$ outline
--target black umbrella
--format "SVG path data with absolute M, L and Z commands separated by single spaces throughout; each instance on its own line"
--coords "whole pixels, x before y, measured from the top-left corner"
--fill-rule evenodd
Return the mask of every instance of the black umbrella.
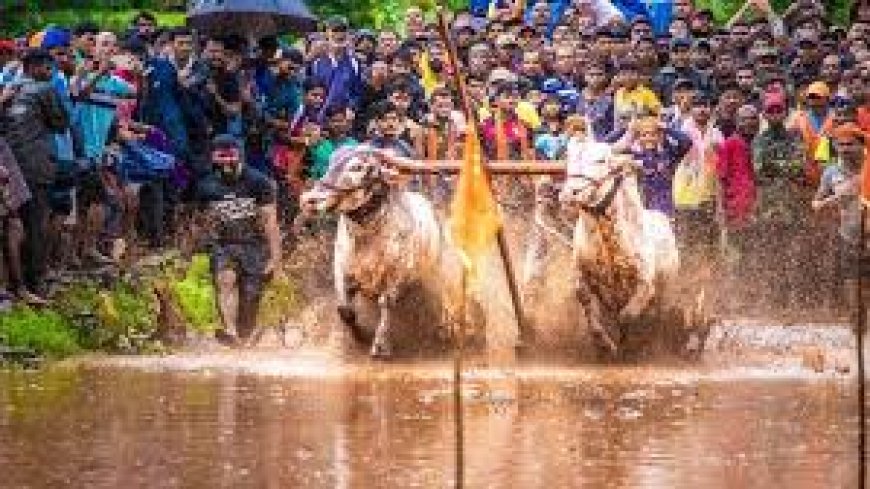
M 302 0 L 193 0 L 188 11 L 187 25 L 205 33 L 226 35 L 235 34 L 251 39 L 290 32 L 306 32 L 316 29 L 317 20 Z

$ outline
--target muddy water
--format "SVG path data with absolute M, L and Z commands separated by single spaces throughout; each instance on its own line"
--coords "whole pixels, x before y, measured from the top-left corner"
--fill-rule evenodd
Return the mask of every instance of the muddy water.
M 286 359 L 248 359 L 251 369 L 225 368 L 238 360 L 228 357 L 221 359 L 188 359 L 182 368 L 167 369 L 168 359 L 132 367 L 115 362 L 108 365 L 82 364 L 35 372 L 2 372 L 0 380 L 0 487 L 161 488 L 369 488 L 450 487 L 453 479 L 454 442 L 448 364 L 379 367 L 371 364 L 336 370 L 319 360 L 301 361 L 298 370 L 280 370 Z M 465 401 L 467 488 L 747 488 L 751 487 L 828 488 L 856 487 L 854 378 L 794 369 L 783 376 L 754 373 L 723 375 L 719 369 L 647 367 L 604 368 L 539 366 L 516 369 L 513 374 L 471 370 L 466 380 Z

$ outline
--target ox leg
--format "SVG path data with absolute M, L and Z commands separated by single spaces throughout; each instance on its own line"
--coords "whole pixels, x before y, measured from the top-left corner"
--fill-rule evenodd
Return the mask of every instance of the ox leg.
M 619 315 L 619 322 L 625 322 L 632 321 L 638 318 L 649 305 L 653 297 L 655 290 L 655 286 L 651 283 L 643 280 L 639 285 L 635 293 L 626 304 Z
M 392 348 L 390 342 L 391 311 L 395 305 L 397 297 L 396 291 L 389 291 L 382 294 L 378 297 L 379 315 L 379 322 L 372 345 L 370 353 L 372 357 L 379 358 L 389 358 L 392 354 Z
M 576 285 L 576 293 L 579 301 L 584 309 L 588 326 L 593 338 L 596 347 L 599 351 L 612 355 L 616 355 L 618 351 L 618 347 L 616 341 L 607 330 L 602 323 L 600 305 L 597 299 L 586 282 L 585 278 L 581 275 L 578 279 Z
M 705 295 L 703 291 L 697 295 L 693 306 L 686 315 L 685 323 L 689 329 L 689 336 L 681 352 L 691 359 L 697 360 L 702 356 L 706 342 L 712 326 L 716 321 L 708 315 L 705 304 Z
M 345 276 L 341 283 L 341 293 L 338 294 L 338 299 L 337 312 L 343 324 L 349 331 L 356 342 L 362 343 L 368 340 L 358 321 L 357 314 L 353 304 L 354 299 L 359 290 L 359 285 L 353 278 Z

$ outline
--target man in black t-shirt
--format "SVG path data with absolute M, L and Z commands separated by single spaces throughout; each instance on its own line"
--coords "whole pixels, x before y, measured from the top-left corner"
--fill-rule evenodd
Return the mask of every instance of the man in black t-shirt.
M 213 135 L 232 133 L 237 135 L 241 134 L 240 120 L 241 114 L 241 85 L 238 73 L 228 68 L 228 59 L 231 55 L 224 40 L 219 38 L 212 38 L 207 41 L 203 54 L 204 64 L 200 74 L 203 78 L 203 83 L 198 89 L 202 90 L 205 115 L 208 120 Z
M 214 275 L 223 327 L 216 335 L 219 341 L 233 345 L 250 341 L 256 327 L 256 316 L 265 283 L 277 266 L 281 252 L 281 241 L 276 212 L 276 185 L 268 177 L 244 165 L 244 153 L 242 143 L 232 136 L 223 135 L 213 139 L 211 154 L 214 171 L 198 184 L 198 195 L 207 206 L 211 231 L 210 240 L 212 270 Z

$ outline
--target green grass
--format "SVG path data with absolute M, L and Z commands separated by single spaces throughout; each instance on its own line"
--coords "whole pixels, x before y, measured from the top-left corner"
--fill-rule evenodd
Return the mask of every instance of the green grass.
M 69 321 L 60 314 L 49 310 L 42 310 L 38 311 L 27 307 L 17 307 L 0 316 L 0 343 L 15 348 L 22 348 L 29 349 L 51 358 L 63 358 L 79 352 L 81 348 L 79 344 L 78 333 Z

